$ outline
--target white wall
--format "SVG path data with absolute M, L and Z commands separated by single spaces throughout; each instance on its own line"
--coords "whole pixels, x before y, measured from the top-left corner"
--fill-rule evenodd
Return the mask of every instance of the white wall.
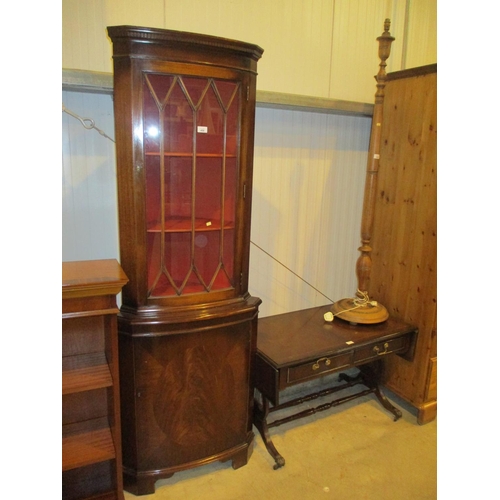
M 375 40 L 382 32 L 385 18 L 391 18 L 391 34 L 397 38 L 393 45 L 393 53 L 388 62 L 388 72 L 436 62 L 436 34 L 437 0 L 194 0 L 62 0 L 63 26 L 62 67 L 70 69 L 79 69 L 112 73 L 111 43 L 107 36 L 106 26 L 128 24 L 202 33 L 245 41 L 261 46 L 265 52 L 259 64 L 258 90 L 263 90 L 373 103 L 374 94 L 373 77 L 377 71 L 377 44 Z

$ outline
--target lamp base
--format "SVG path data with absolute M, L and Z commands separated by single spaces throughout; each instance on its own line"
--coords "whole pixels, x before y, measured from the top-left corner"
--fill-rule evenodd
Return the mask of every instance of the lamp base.
M 382 305 L 378 303 L 375 305 L 368 303 L 361 306 L 357 307 L 352 298 L 345 298 L 334 303 L 332 307 L 332 311 L 335 317 L 353 324 L 374 324 L 381 323 L 388 319 L 389 315 L 387 309 Z

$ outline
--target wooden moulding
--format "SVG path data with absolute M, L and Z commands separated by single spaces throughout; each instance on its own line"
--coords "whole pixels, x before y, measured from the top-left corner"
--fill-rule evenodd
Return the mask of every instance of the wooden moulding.
M 265 108 L 282 109 L 346 115 L 364 116 L 371 117 L 373 113 L 374 105 L 369 103 L 302 95 L 261 90 L 257 90 L 256 101 L 257 107 Z M 62 69 L 62 89 L 69 91 L 108 94 L 113 95 L 113 74 L 109 73 L 72 69 Z
M 423 76 L 428 74 L 437 73 L 437 63 L 433 64 L 417 67 L 393 72 L 387 74 L 386 82 L 393 81 L 399 79 L 408 78 L 418 76 Z
M 105 260 L 64 262 L 62 269 L 62 295 L 63 299 L 69 299 L 93 296 L 111 295 L 114 296 L 120 293 L 123 286 L 127 283 L 128 279 L 116 260 L 112 259 Z

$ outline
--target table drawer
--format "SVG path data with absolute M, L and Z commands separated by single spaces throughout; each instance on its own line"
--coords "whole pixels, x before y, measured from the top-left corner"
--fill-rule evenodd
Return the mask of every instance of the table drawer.
M 354 353 L 354 358 L 353 360 L 354 364 L 358 364 L 383 357 L 384 355 L 392 353 L 405 351 L 409 345 L 409 340 L 408 336 L 404 336 L 390 340 L 378 342 L 356 350 Z
M 295 383 L 304 380 L 314 378 L 329 372 L 333 372 L 351 365 L 352 351 L 346 353 L 329 357 L 322 357 L 315 361 L 310 361 L 306 363 L 288 368 L 287 373 L 287 383 Z

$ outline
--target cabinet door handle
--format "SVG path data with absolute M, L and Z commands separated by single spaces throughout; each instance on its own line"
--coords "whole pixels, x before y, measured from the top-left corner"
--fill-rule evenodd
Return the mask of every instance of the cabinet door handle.
M 331 364 L 331 360 L 325 357 L 319 359 L 312 365 L 312 369 L 315 370 L 319 369 L 320 367 L 320 362 L 324 360 L 325 360 L 325 366 L 329 366 Z
M 387 350 L 389 346 L 389 343 L 387 342 L 386 341 L 383 345 L 383 346 L 385 350 L 382 352 L 380 352 L 380 348 L 378 346 L 374 346 L 373 349 L 373 350 L 376 354 L 380 356 L 383 355 L 387 354 Z

